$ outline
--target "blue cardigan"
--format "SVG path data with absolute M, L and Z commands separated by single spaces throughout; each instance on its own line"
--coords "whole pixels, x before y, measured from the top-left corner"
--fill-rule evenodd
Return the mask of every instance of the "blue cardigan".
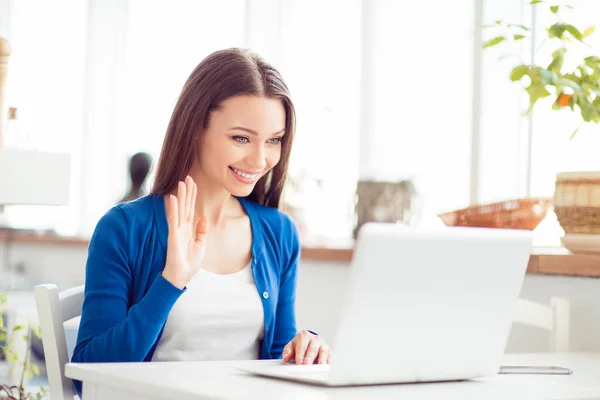
M 138 362 L 151 360 L 166 323 L 171 308 L 184 291 L 170 284 L 161 274 L 165 264 L 168 230 L 164 204 L 162 196 L 149 195 L 132 202 L 119 204 L 106 213 L 98 223 L 90 242 L 87 261 L 84 300 L 80 325 L 72 362 Z M 239 198 L 241 204 L 249 217 L 252 233 L 252 271 L 264 312 L 264 337 L 261 349 L 260 359 L 281 358 L 283 347 L 296 335 L 295 312 L 294 308 L 297 271 L 300 248 L 297 230 L 290 218 L 278 210 Z M 75 381 L 75 388 L 81 395 L 81 382 Z

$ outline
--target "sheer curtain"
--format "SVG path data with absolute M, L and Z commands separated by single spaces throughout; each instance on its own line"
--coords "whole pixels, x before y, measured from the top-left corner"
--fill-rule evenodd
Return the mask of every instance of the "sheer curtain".
M 470 0 L 449 1 L 439 0 L 423 2 L 384 0 L 364 1 L 366 7 L 364 20 L 366 28 L 364 90 L 368 100 L 364 105 L 361 144 L 366 153 L 361 158 L 361 176 L 367 178 L 413 179 L 424 202 L 424 211 L 428 216 L 465 205 L 469 202 L 470 182 L 469 178 L 471 146 L 474 2 Z
M 309 211 L 307 218 L 316 233 L 345 235 L 350 231 L 353 187 L 357 177 L 358 87 L 360 49 L 355 46 L 360 33 L 360 0 L 322 3 L 315 1 L 253 0 L 199 1 L 195 0 L 95 0 L 48 3 L 40 0 L 6 2 L 10 15 L 8 36 L 15 50 L 11 63 L 9 104 L 19 107 L 22 128 L 31 134 L 31 145 L 45 150 L 70 152 L 73 156 L 70 206 L 60 208 L 36 207 L 8 207 L 7 216 L 16 226 L 40 229 L 52 228 L 60 233 L 90 235 L 98 219 L 127 191 L 127 158 L 137 151 L 147 151 L 157 160 L 170 114 L 184 82 L 196 64 L 213 51 L 229 47 L 251 47 L 280 69 L 290 87 L 298 112 L 298 137 L 290 171 L 292 177 L 307 177 L 304 189 L 314 188 L 314 194 L 297 199 Z M 324 183 L 320 186 L 314 185 L 318 178 Z M 331 57 L 334 53 L 345 55 L 339 58 Z M 330 29 L 335 19 L 336 29 Z
M 511 57 L 505 58 L 506 54 L 514 54 L 525 62 L 529 60 L 530 44 L 524 41 L 516 43 L 516 47 L 501 46 L 482 50 L 481 73 L 481 95 L 479 127 L 480 131 L 479 166 L 476 202 L 485 203 L 520 197 L 527 195 L 529 144 L 529 120 L 522 115 L 528 104 L 526 98 L 517 84 L 511 83 L 508 77 L 511 70 L 518 61 Z M 493 25 L 496 20 L 530 26 L 531 18 L 528 1 L 520 0 L 507 0 L 500 2 L 485 0 L 483 6 L 482 25 Z M 484 41 L 499 34 L 491 29 L 482 31 Z
M 90 87 L 87 125 L 84 132 L 86 138 L 84 152 L 88 156 L 83 164 L 85 169 L 81 189 L 85 211 L 80 218 L 81 231 L 87 235 L 102 215 L 127 192 L 127 163 L 130 156 L 139 151 L 149 152 L 157 162 L 170 114 L 185 80 L 200 60 L 217 49 L 244 45 L 245 17 L 245 0 L 230 0 L 219 2 L 183 0 L 165 1 L 117 0 L 111 3 L 104 0 L 91 0 L 96 8 L 90 10 L 90 20 L 98 24 L 91 28 L 91 37 L 98 41 L 89 43 L 88 70 Z
M 88 3 L 77 0 L 66 0 L 58 2 L 49 2 L 41 0 L 31 0 L 19 1 L 3 0 L 0 4 L 0 32 L 11 41 L 13 52 L 10 58 L 6 94 L 7 105 L 18 109 L 19 134 L 27 138 L 27 146 L 40 150 L 71 153 L 72 158 L 70 203 L 69 207 L 48 207 L 22 206 L 6 207 L 5 217 L 16 226 L 24 228 L 47 229 L 51 228 L 66 232 L 74 232 L 78 229 L 81 206 L 78 183 L 81 178 L 81 147 L 86 79 L 85 72 Z
M 72 153 L 72 187 L 69 207 L 9 207 L 5 213 L 18 227 L 53 228 L 61 233 L 89 235 L 100 217 L 127 191 L 127 160 L 134 152 L 147 151 L 157 160 L 170 114 L 184 82 L 197 63 L 214 50 L 232 46 L 252 48 L 280 69 L 291 90 L 298 114 L 297 138 L 289 173 L 301 190 L 287 192 L 287 199 L 304 210 L 302 219 L 314 237 L 349 238 L 352 233 L 355 183 L 360 178 L 415 180 L 427 216 L 468 205 L 470 201 L 486 202 L 551 191 L 554 170 L 566 168 L 555 151 L 565 143 L 546 134 L 559 127 L 541 112 L 534 114 L 533 139 L 530 150 L 528 119 L 521 116 L 526 101 L 517 85 L 508 82 L 509 62 L 497 62 L 501 52 L 483 52 L 481 63 L 475 55 L 476 5 L 483 6 L 483 23 L 503 19 L 526 23 L 532 19 L 523 0 L 398 1 L 394 0 L 227 0 L 218 2 L 203 0 L 66 0 L 51 3 L 41 0 L 0 0 L 0 31 L 10 39 L 15 50 L 10 65 L 8 104 L 19 108 L 21 129 L 29 134 L 32 147 Z M 598 7 L 593 0 L 581 0 L 576 7 L 578 18 L 592 18 Z M 581 147 L 593 149 L 586 135 L 582 130 Z M 526 57 L 530 48 L 524 42 L 519 50 Z M 583 161 L 574 151 L 571 163 Z M 473 97 L 480 85 L 481 102 Z

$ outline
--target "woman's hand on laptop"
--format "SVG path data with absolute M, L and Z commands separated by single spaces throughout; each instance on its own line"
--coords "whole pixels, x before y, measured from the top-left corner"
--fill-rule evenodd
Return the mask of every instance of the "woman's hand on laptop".
M 293 358 L 296 364 L 312 364 L 316 363 L 321 364 L 328 364 L 332 353 L 327 343 L 318 335 L 314 334 L 309 331 L 302 331 L 297 334 L 294 339 L 287 344 L 283 350 L 283 362 L 290 362 Z

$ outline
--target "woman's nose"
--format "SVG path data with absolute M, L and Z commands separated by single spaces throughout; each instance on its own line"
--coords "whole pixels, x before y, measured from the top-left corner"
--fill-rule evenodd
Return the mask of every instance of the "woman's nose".
M 246 162 L 253 168 L 257 170 L 262 170 L 266 167 L 267 163 L 264 149 L 262 145 L 259 145 L 254 148 L 252 153 L 247 158 Z

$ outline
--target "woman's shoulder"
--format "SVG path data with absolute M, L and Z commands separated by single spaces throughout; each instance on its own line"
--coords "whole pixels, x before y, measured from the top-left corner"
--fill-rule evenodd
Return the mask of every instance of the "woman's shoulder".
M 140 231 L 135 227 L 155 225 L 151 223 L 155 218 L 155 214 L 156 202 L 160 200 L 153 195 L 147 195 L 132 201 L 120 203 L 114 206 L 105 213 L 98 223 L 96 230 L 104 230 L 108 229 L 112 231 L 117 230 L 124 230 L 130 232 Z

